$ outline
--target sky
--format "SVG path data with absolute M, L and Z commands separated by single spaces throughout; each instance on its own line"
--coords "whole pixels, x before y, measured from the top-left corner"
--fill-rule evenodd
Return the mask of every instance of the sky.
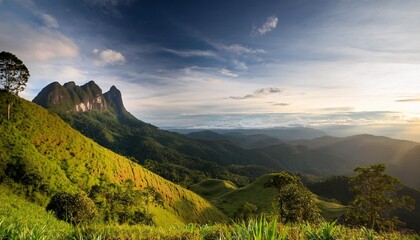
M 337 136 L 364 133 L 389 136 L 420 141 L 416 133 L 420 120 L 420 0 L 262 0 L 187 0 L 183 1 L 143 0 L 0 0 L 0 50 L 12 52 L 24 62 L 31 74 L 27 88 L 19 95 L 31 101 L 41 89 L 55 80 L 63 84 L 71 80 L 80 86 L 93 79 L 106 92 L 113 84 L 121 91 L 126 108 L 139 119 L 162 128 L 251 128 L 304 126 L 318 128 Z

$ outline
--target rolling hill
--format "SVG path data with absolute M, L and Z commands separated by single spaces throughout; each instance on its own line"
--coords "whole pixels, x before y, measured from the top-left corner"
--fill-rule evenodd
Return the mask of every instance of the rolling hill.
M 219 221 L 226 219 L 224 215 L 210 203 L 196 194 L 160 177 L 134 162 L 103 147 L 94 142 L 72 128 L 56 115 L 52 114 L 40 106 L 22 99 L 5 93 L 0 93 L 0 106 L 5 106 L 6 98 L 13 98 L 12 115 L 10 121 L 5 120 L 5 114 L 0 114 L 0 178 L 1 184 L 45 207 L 51 196 L 59 192 L 66 192 L 73 193 L 83 191 L 88 193 L 93 186 L 104 180 L 108 182 L 119 184 L 130 178 L 134 183 L 134 187 L 140 189 L 151 187 L 163 197 L 164 202 L 163 206 L 151 206 L 151 211 L 154 216 L 154 222 L 158 224 L 181 224 L 193 222 L 201 223 Z
M 193 185 L 190 189 L 213 202 L 217 206 L 228 216 L 233 217 L 234 213 L 246 202 L 253 204 L 257 207 L 257 212 L 260 213 L 264 212 L 270 214 L 273 210 L 273 203 L 277 196 L 277 190 L 273 188 L 268 188 L 264 187 L 264 184 L 273 174 L 268 174 L 260 177 L 251 183 L 243 187 L 239 188 L 226 181 L 220 180 L 206 180 L 198 184 Z M 330 221 L 334 221 L 344 213 L 345 206 L 337 203 L 327 201 L 314 195 L 316 204 L 318 205 L 324 218 Z

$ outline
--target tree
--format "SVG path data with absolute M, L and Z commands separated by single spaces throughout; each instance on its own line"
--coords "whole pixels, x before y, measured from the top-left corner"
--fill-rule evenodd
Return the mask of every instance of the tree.
M 59 193 L 53 196 L 50 201 L 46 208 L 47 211 L 51 211 L 55 214 L 58 219 L 63 220 L 76 225 L 79 224 L 84 224 L 90 222 L 94 219 L 97 214 L 97 211 L 94 202 L 83 192 L 81 193 L 73 194 L 63 193 Z
M 309 221 L 314 222 L 318 221 L 321 217 L 318 208 L 313 200 L 313 194 L 307 189 L 303 185 L 299 177 L 295 175 L 286 172 L 282 172 L 275 175 L 266 181 L 265 187 L 275 187 L 278 191 L 278 200 L 277 198 L 281 222 L 298 222 Z
M 19 92 L 23 91 L 30 76 L 29 71 L 26 67 L 21 60 L 11 53 L 2 51 L 0 54 L 0 90 L 17 96 Z M 10 120 L 10 110 L 13 103 L 10 98 L 7 102 L 8 106 L 7 111 L 7 119 Z
M 106 182 L 102 182 L 98 185 L 93 186 L 90 192 L 89 197 L 93 200 L 97 207 L 103 220 L 104 221 L 110 223 L 117 223 L 122 224 L 126 223 L 131 225 L 141 223 L 150 225 L 153 224 L 152 218 L 145 207 L 147 207 L 149 201 L 152 201 L 147 193 L 136 189 L 132 180 L 126 180 L 123 184 L 119 184 Z
M 407 196 L 400 198 L 397 197 L 396 192 L 396 187 L 399 182 L 399 180 L 383 173 L 386 168 L 384 164 L 380 164 L 367 167 L 359 167 L 354 170 L 358 174 L 350 179 L 350 190 L 356 195 L 350 206 L 346 214 L 346 219 L 351 223 L 368 227 L 369 228 L 377 230 L 386 230 L 390 228 L 394 228 L 399 222 L 398 218 L 392 216 L 393 209 L 402 208 L 406 208 L 410 210 L 414 209 L 414 200 Z

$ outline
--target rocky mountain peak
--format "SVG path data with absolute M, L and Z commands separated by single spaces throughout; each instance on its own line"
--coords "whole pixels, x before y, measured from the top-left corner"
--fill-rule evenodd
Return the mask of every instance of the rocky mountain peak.
M 113 109 L 115 109 L 118 114 L 124 114 L 128 113 L 125 108 L 123 103 L 122 96 L 121 92 L 114 86 L 112 86 L 108 92 L 104 93 L 104 96 L 107 102 L 111 105 Z
M 65 113 L 95 111 L 107 111 L 112 110 L 118 113 L 125 113 L 126 111 L 122 101 L 121 93 L 114 85 L 107 93 L 103 94 L 101 89 L 93 80 L 79 87 L 75 82 L 71 81 L 64 84 L 63 87 L 59 82 L 54 82 L 48 85 L 34 98 L 33 102 L 46 108 L 58 112 Z

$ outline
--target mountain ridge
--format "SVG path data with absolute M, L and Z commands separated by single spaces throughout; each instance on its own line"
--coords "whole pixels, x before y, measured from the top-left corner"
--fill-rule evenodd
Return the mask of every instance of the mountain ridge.
M 109 149 L 129 157 L 169 180 L 188 186 L 206 179 L 213 178 L 228 180 L 239 186 L 246 184 L 260 175 L 282 170 L 296 172 L 308 173 L 320 176 L 343 175 L 348 175 L 352 173 L 354 168 L 358 166 L 365 166 L 377 163 L 384 163 L 388 165 L 388 172 L 410 186 L 416 188 L 420 188 L 420 183 L 416 176 L 416 171 L 420 169 L 417 156 L 420 148 L 412 148 L 418 143 L 368 135 L 358 135 L 345 138 L 330 137 L 323 132 L 308 128 L 240 129 L 220 129 L 201 132 L 197 129 L 191 130 L 177 131 L 188 135 L 184 135 L 167 131 L 143 122 L 127 112 L 122 101 L 121 92 L 114 86 L 107 92 L 101 95 L 101 90 L 94 82 L 90 82 L 80 87 L 72 82 L 65 84 L 66 88 L 75 89 L 74 92 L 86 91 L 87 100 L 96 93 L 104 97 L 108 110 L 104 111 L 92 110 L 83 112 L 69 111 L 59 106 L 68 107 L 73 110 L 78 101 L 64 101 L 68 98 L 53 97 L 59 95 L 50 93 L 61 86 L 55 82 L 49 85 L 35 98 L 34 102 L 44 99 L 51 100 L 49 104 L 45 104 L 49 110 L 56 113 L 73 127 L 88 137 Z M 54 104 L 54 99 L 64 99 L 63 102 Z M 303 140 L 295 140 L 304 136 Z
M 103 93 L 101 88 L 93 81 L 90 81 L 80 86 L 76 85 L 73 80 L 62 85 L 60 83 L 56 82 L 51 83 L 42 89 L 33 100 L 33 102 L 45 108 L 54 110 L 55 112 L 66 113 L 97 111 L 101 112 L 112 111 L 121 116 L 126 116 L 130 115 L 124 106 L 121 92 L 113 85 L 107 92 Z

